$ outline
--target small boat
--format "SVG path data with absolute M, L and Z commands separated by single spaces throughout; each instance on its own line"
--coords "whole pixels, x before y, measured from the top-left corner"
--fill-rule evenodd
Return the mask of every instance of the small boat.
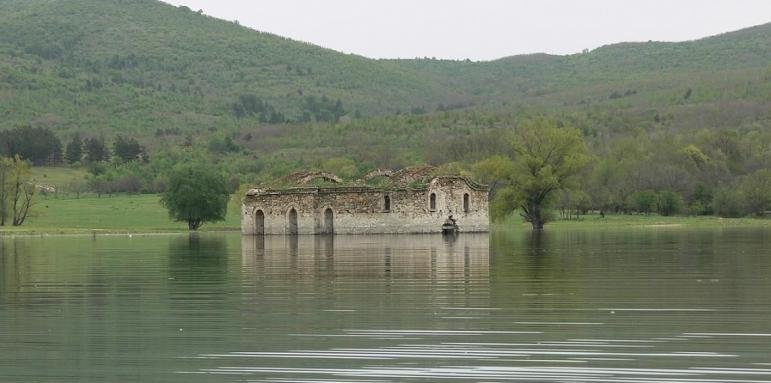
M 457 234 L 459 229 L 457 224 L 456 221 L 451 218 L 449 218 L 443 223 L 442 228 L 442 233 L 446 235 L 453 235 Z
M 442 227 L 442 233 L 446 235 L 453 235 L 457 233 L 459 228 L 455 225 L 449 224 L 443 224 Z

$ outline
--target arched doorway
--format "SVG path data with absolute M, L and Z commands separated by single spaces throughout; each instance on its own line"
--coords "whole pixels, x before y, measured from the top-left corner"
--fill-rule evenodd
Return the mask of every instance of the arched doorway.
M 298 234 L 298 218 L 297 211 L 293 208 L 289 210 L 288 217 L 288 222 L 287 233 L 291 235 L 295 235 Z
M 467 193 L 463 195 L 463 210 L 466 214 L 467 213 L 470 211 L 470 197 L 468 193 Z
M 435 193 L 431 193 L 430 196 L 429 206 L 429 210 L 432 212 L 436 211 L 436 195 Z
M 334 232 L 334 214 L 332 209 L 331 208 L 327 208 L 324 212 L 323 228 L 322 233 L 325 234 L 333 234 Z
M 255 235 L 264 235 L 265 225 L 265 216 L 263 211 L 261 210 L 256 210 L 254 214 L 254 221 Z

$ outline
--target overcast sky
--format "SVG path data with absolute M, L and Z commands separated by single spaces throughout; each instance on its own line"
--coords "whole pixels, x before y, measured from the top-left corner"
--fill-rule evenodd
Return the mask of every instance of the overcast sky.
M 242 25 L 349 53 L 354 53 L 374 58 L 401 58 L 430 57 L 459 59 L 488 60 L 516 54 L 543 52 L 557 54 L 574 53 L 621 41 L 678 41 L 689 40 L 771 22 L 771 0 L 458 0 L 167 0 L 171 4 L 188 6 L 219 18 L 239 21 Z

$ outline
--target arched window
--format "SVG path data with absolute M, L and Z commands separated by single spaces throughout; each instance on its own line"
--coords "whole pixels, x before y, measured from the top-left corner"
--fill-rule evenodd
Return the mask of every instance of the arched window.
M 264 235 L 265 227 L 265 216 L 263 211 L 261 210 L 257 210 L 254 215 L 254 219 L 255 223 L 254 227 L 256 236 L 257 235 Z
M 430 197 L 429 210 L 432 211 L 436 211 L 436 194 L 431 192 Z
M 385 195 L 384 198 L 384 211 L 386 212 L 390 212 L 391 208 L 391 200 L 389 195 Z
M 327 208 L 324 212 L 324 228 L 323 233 L 326 234 L 333 234 L 334 232 L 334 214 L 332 209 L 331 208 Z
M 288 216 L 288 225 L 287 230 L 288 234 L 293 235 L 299 234 L 298 233 L 298 218 L 297 211 L 293 208 L 289 211 Z
M 467 213 L 470 211 L 470 197 L 468 193 L 465 193 L 463 197 L 463 211 Z

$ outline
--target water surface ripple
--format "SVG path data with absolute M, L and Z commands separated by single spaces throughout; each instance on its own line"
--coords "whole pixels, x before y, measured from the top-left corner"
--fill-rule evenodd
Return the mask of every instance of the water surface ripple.
M 243 238 L 236 234 L 112 237 L 1 237 L 0 249 L 0 382 L 608 382 L 631 383 L 664 382 L 771 382 L 771 232 L 767 229 L 718 229 L 651 228 L 602 231 L 555 231 L 536 236 L 520 232 L 497 232 L 491 235 L 462 235 L 455 239 L 422 235 Z

